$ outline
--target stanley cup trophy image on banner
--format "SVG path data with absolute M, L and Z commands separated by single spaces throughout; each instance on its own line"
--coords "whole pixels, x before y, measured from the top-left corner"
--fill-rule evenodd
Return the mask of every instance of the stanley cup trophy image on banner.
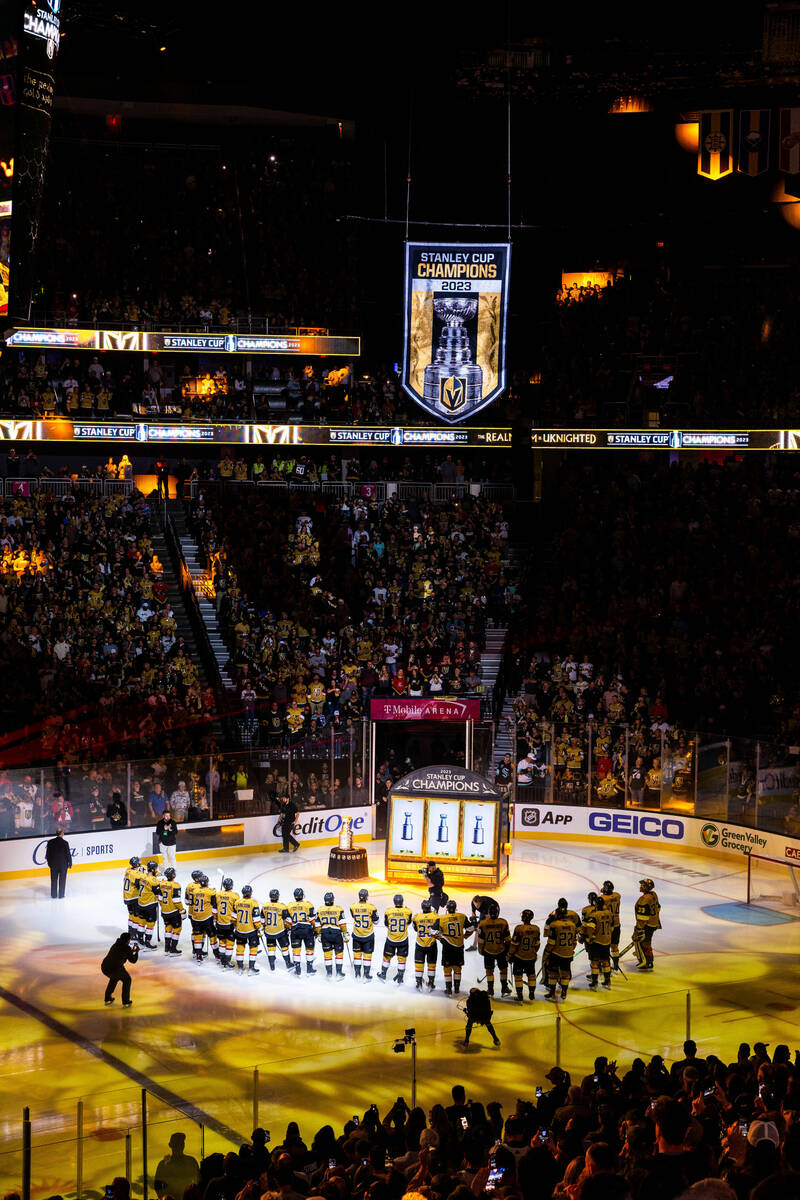
M 510 244 L 467 244 L 407 243 L 405 278 L 405 330 L 402 383 L 404 390 L 431 414 L 454 424 L 490 404 L 504 390 L 506 370 L 506 326 Z

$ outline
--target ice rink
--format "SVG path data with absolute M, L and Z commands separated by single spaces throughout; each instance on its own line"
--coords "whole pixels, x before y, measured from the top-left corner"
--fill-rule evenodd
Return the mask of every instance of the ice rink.
M 641 975 L 632 956 L 622 961 L 628 978 L 615 974 L 611 992 L 588 992 L 584 953 L 575 958 L 573 987 L 564 1005 L 546 1003 L 540 986 L 533 1004 L 494 998 L 495 1023 L 502 1045 L 495 1049 L 479 1027 L 467 1052 L 459 1044 L 465 1023 L 456 998 L 445 996 L 440 966 L 436 993 L 416 993 L 411 958 L 403 985 L 356 982 L 348 960 L 346 982 L 327 982 L 318 944 L 315 977 L 288 975 L 279 957 L 274 975 L 261 954 L 258 977 L 242 977 L 193 960 L 186 926 L 180 958 L 144 953 L 133 972 L 133 1008 L 104 1008 L 99 962 L 125 924 L 120 869 L 72 873 L 65 901 L 51 901 L 47 879 L 0 883 L 2 1055 L 0 1186 L 19 1186 L 21 1111 L 28 1104 L 33 1122 L 33 1196 L 75 1195 L 78 1101 L 83 1099 L 85 1196 L 102 1195 L 102 1184 L 124 1171 L 127 1133 L 136 1193 L 141 1196 L 141 1090 L 147 1088 L 150 1175 L 175 1127 L 187 1132 L 187 1153 L 235 1148 L 239 1135 L 250 1135 L 256 1093 L 259 1121 L 279 1143 L 289 1119 L 296 1118 L 307 1141 L 328 1120 L 336 1127 L 375 1100 L 382 1112 L 400 1095 L 411 1101 L 411 1055 L 393 1053 L 393 1042 L 410 1026 L 417 1032 L 417 1102 L 426 1107 L 447 1097 L 452 1082 L 463 1081 L 473 1099 L 502 1101 L 507 1114 L 518 1095 L 530 1095 L 556 1060 L 558 1016 L 561 1064 L 580 1078 L 601 1053 L 627 1066 L 635 1055 L 681 1057 L 690 994 L 691 1032 L 701 1050 L 733 1058 L 740 1040 L 800 1045 L 798 922 L 781 914 L 744 906 L 745 862 L 731 855 L 712 857 L 664 847 L 646 851 L 634 845 L 517 840 L 509 880 L 495 893 L 512 928 L 524 907 L 532 907 L 540 924 L 561 894 L 577 909 L 610 877 L 622 895 L 623 945 L 629 942 L 639 878 L 652 877 L 661 901 L 663 928 L 655 937 L 656 969 Z M 203 864 L 214 885 L 220 867 L 240 886 L 250 882 L 257 900 L 278 886 L 285 901 L 299 884 L 316 905 L 329 887 L 346 910 L 363 885 L 382 913 L 398 888 L 383 881 L 383 843 L 370 843 L 370 881 L 338 885 L 327 880 L 328 849 L 180 862 L 178 877 L 185 885 L 193 868 Z M 484 974 L 479 954 L 467 953 L 463 990 Z M 468 912 L 471 893 L 447 888 Z M 404 893 L 414 911 L 427 892 Z M 379 926 L 374 969 L 378 968 L 383 939 Z

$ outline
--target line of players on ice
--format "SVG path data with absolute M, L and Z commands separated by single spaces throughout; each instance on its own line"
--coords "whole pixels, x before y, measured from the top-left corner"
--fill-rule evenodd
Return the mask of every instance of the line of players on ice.
M 201 963 L 207 956 L 206 939 L 220 967 L 258 974 L 256 959 L 263 945 L 272 972 L 280 951 L 287 969 L 301 976 L 303 952 L 308 976 L 316 973 L 313 963 L 316 939 L 321 940 L 327 978 L 344 980 L 344 948 L 350 940 L 345 914 L 331 891 L 324 894 L 323 905 L 315 909 L 300 887 L 294 889 L 292 903 L 283 902 L 277 889 L 270 890 L 268 903 L 254 901 L 250 884 L 235 892 L 232 878 L 224 877 L 220 889 L 210 887 L 208 875 L 196 869 L 183 895 L 173 867 L 161 874 L 155 859 L 142 866 L 139 857 L 132 857 L 124 875 L 123 891 L 131 938 L 145 949 L 156 950 L 152 937 L 159 911 L 164 924 L 164 953 L 176 955 L 184 917 L 191 921 L 193 957 Z M 520 923 L 512 931 L 492 897 L 474 896 L 471 917 L 458 911 L 456 900 L 448 900 L 442 916 L 424 899 L 415 915 L 396 893 L 382 920 L 386 930 L 381 969 L 374 978 L 386 982 L 392 959 L 396 959 L 395 983 L 402 984 L 409 952 L 409 928 L 415 931 L 414 965 L 416 988 L 434 989 L 439 945 L 447 995 L 460 992 L 466 941 L 474 935 L 485 966 L 488 993 L 493 996 L 495 971 L 499 973 L 502 996 L 512 995 L 508 980 L 510 967 L 517 1001 L 523 1001 L 525 982 L 532 1000 L 537 979 L 537 960 L 542 938 L 531 909 L 522 910 Z M 562 897 L 545 921 L 541 973 L 546 982 L 545 999 L 556 1000 L 556 987 L 564 999 L 571 981 L 572 961 L 580 942 L 586 948 L 590 966 L 589 989 L 610 988 L 612 970 L 620 972 L 619 959 L 633 948 L 641 971 L 653 969 L 652 936 L 660 926 L 660 906 L 652 880 L 642 879 L 635 907 L 635 926 L 630 945 L 620 952 L 620 896 L 609 879 L 604 882 L 600 895 L 592 891 L 580 915 Z M 352 921 L 352 964 L 355 977 L 370 980 L 379 913 L 364 887 L 349 910 Z

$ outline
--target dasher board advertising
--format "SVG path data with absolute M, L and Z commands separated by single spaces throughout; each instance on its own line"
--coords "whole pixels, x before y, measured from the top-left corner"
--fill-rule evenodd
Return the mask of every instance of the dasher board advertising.
M 495 853 L 495 823 L 499 810 L 498 803 L 492 802 L 463 801 L 463 829 L 462 858 L 483 860 L 494 859 Z
M 433 798 L 428 800 L 428 814 L 426 848 L 427 855 L 433 859 L 458 857 L 458 844 L 460 809 L 461 802 L 457 800 L 444 800 Z
M 420 798 L 409 799 L 401 798 L 392 805 L 392 821 L 390 833 L 390 854 L 406 857 L 422 857 L 423 851 L 424 801 Z
M 504 391 L 506 380 L 506 339 L 510 244 L 410 242 L 406 244 L 404 309 L 405 317 L 402 385 L 407 394 L 432 415 L 451 424 L 464 420 L 487 406 Z

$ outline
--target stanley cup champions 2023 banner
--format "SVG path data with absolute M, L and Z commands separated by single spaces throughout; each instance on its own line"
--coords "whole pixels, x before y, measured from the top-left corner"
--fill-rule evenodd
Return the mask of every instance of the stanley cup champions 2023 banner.
M 405 286 L 405 332 L 402 383 L 404 390 L 428 412 L 452 424 L 462 420 L 490 404 L 505 389 L 506 363 L 506 331 L 510 244 L 406 243 Z

